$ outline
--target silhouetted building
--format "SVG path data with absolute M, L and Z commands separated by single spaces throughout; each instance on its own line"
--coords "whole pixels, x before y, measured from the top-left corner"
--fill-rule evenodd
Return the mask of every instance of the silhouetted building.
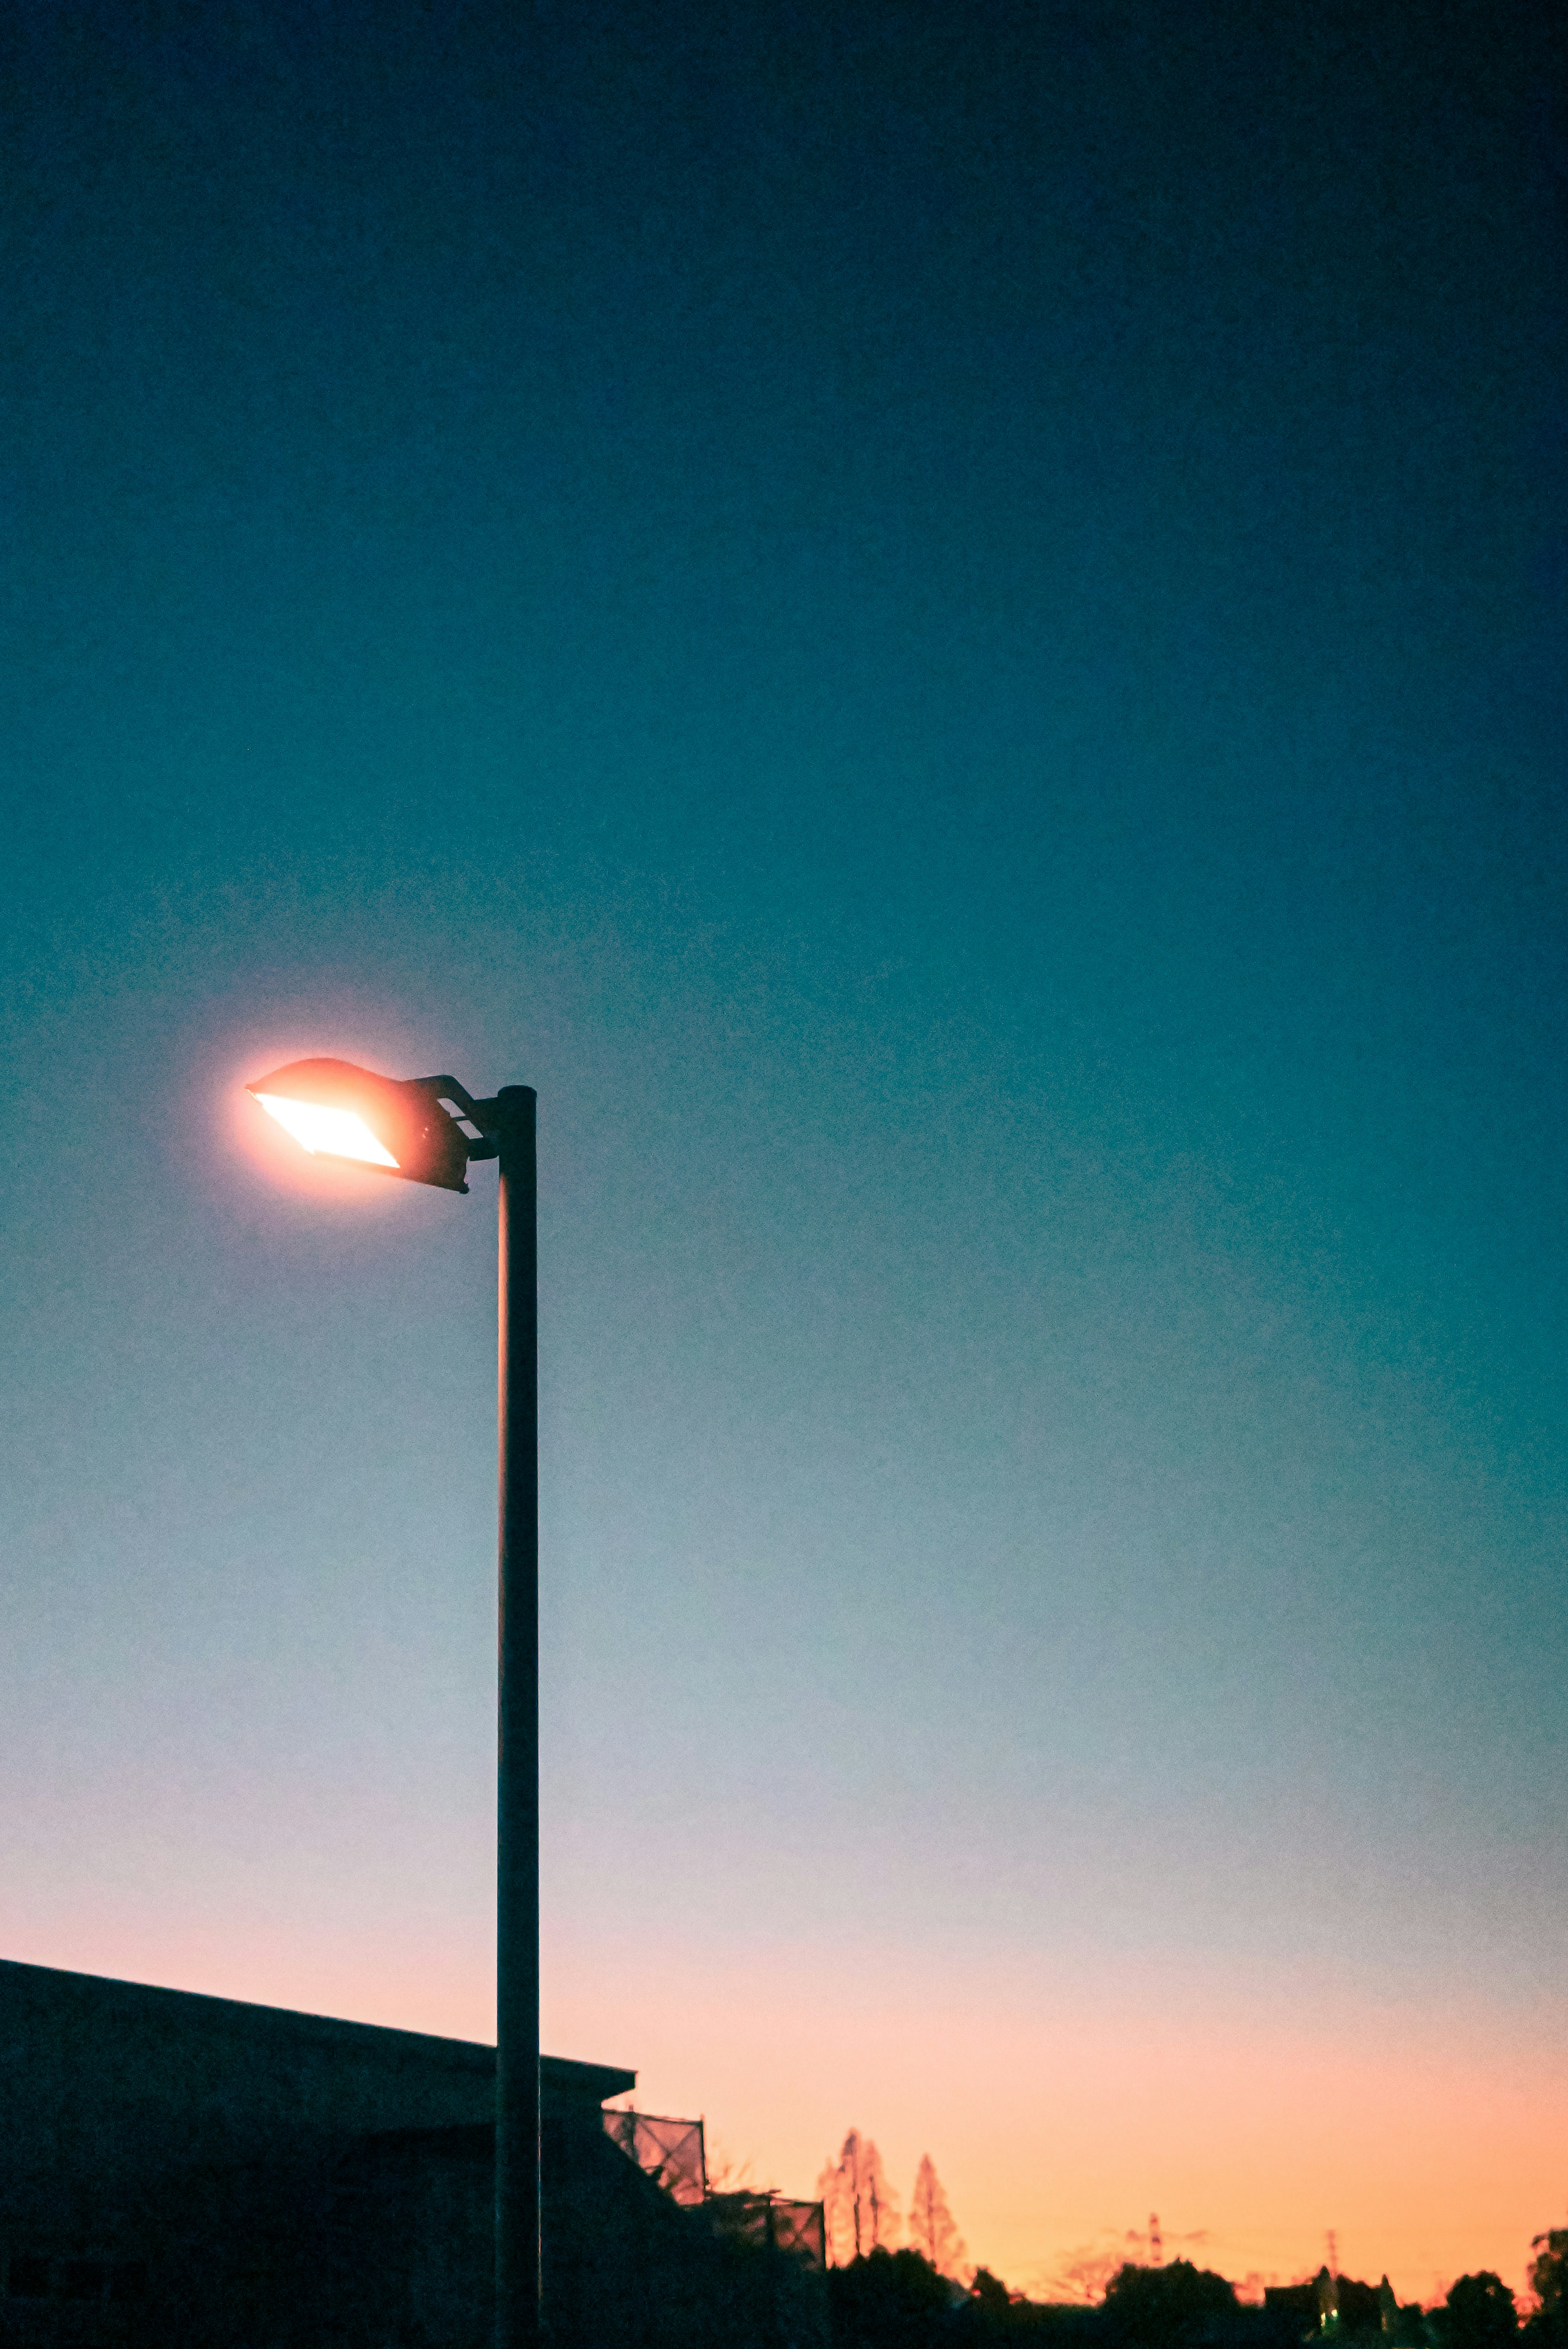
M 1390 2292 L 1335 2273 L 1325 2264 L 1314 2280 L 1286 2287 L 1267 2287 L 1264 2293 L 1265 2306 L 1284 2322 L 1293 2323 L 1300 2339 L 1315 2333 L 1329 2341 L 1367 2339 L 1390 2332 L 1388 2311 L 1398 2316 L 1398 2304 Z
M 494 2050 L 488 2046 L 0 1961 L 0 2063 L 5 2136 L 0 2147 L 0 2344 L 70 2349 L 483 2349 L 491 2328 Z M 709 2343 L 808 2349 L 825 2339 L 819 2208 L 754 2196 L 746 2217 L 707 2194 L 700 2126 L 602 2109 L 634 2085 L 634 2071 L 545 2057 L 542 2071 L 545 2294 L 552 2340 L 564 2349 L 654 2349 Z
M 1313 2281 L 1286 2286 L 1271 2286 L 1264 2288 L 1264 2307 L 1292 2328 L 1298 2340 L 1319 2329 L 1326 2320 L 1326 2312 L 1321 2301 L 1318 2282 Z

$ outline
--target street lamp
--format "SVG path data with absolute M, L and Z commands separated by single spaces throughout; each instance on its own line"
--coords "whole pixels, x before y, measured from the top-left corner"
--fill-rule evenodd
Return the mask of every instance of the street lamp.
M 246 1089 L 311 1154 L 349 1160 L 396 1177 L 466 1194 L 469 1164 L 499 1160 L 498 1922 L 495 2220 L 495 2349 L 536 2349 L 540 2338 L 537 1276 L 536 1093 L 530 1087 L 506 1086 L 493 1098 L 476 1101 L 450 1076 L 398 1081 L 332 1059 L 312 1059 L 280 1068 Z

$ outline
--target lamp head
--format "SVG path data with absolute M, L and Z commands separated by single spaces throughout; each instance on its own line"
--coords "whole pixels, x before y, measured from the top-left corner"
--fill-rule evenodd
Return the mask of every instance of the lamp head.
M 477 1106 L 454 1081 L 442 1077 L 399 1081 L 335 1059 L 310 1059 L 284 1066 L 245 1088 L 311 1154 L 348 1160 L 407 1179 L 466 1194 L 466 1170 L 470 1158 L 494 1155 L 495 1143 L 469 1137 L 442 1102 L 451 1099 L 473 1123 Z

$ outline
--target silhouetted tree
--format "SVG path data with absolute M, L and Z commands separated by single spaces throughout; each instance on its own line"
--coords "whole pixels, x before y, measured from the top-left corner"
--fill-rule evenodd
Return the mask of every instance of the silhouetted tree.
M 895 2197 L 891 2192 L 876 2146 L 852 2129 L 848 2133 L 837 2162 L 830 2161 L 818 2180 L 818 2195 L 823 2202 L 830 2261 L 841 2266 L 877 2249 L 892 2251 L 897 2244 L 901 2225 Z
M 912 2245 L 937 2272 L 957 2280 L 966 2250 L 959 2236 L 944 2191 L 928 2154 L 922 2158 L 914 2186 L 909 2225 Z
M 1532 2247 L 1536 2255 L 1529 2270 L 1530 2283 L 1540 2305 L 1525 2328 L 1534 2349 L 1556 2349 L 1556 2344 L 1568 2344 L 1568 2228 L 1560 2228 L 1533 2238 Z
M 1428 2349 L 1429 2336 L 1423 2311 L 1418 2302 L 1399 2303 L 1385 2272 L 1378 2289 L 1379 2330 L 1386 2349 Z
M 1450 2289 L 1441 2310 L 1433 2313 L 1433 2328 L 1443 2349 L 1502 2349 L 1518 2333 L 1518 2316 L 1512 2291 L 1491 2271 L 1461 2276 Z
M 1063 2253 L 1047 2282 L 1047 2300 L 1052 2302 L 1093 2305 L 1102 2301 L 1109 2282 L 1126 2261 L 1126 2251 L 1119 2244 L 1113 2247 L 1082 2246 Z
M 1211 2327 L 1233 2314 L 1237 2305 L 1233 2286 L 1225 2278 L 1180 2259 L 1158 2269 L 1126 2263 L 1107 2288 L 1105 2305 L 1107 2327 L 1114 2338 L 1132 2349 L 1180 2349 L 1180 2345 L 1199 2341 Z
M 1014 2307 L 1007 2287 L 991 2271 L 982 2267 L 975 2272 L 966 2298 L 950 2315 L 943 2341 L 954 2344 L 954 2349 L 980 2349 L 980 2344 L 1015 2338 L 1018 2311 Z
M 941 2340 L 953 2304 L 950 2284 L 916 2251 L 879 2249 L 830 2271 L 828 2283 L 835 2349 L 926 2349 Z

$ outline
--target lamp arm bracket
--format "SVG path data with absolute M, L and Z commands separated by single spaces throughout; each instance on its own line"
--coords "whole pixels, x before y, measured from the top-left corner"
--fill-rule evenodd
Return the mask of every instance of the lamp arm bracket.
M 497 1102 L 494 1099 L 476 1101 L 456 1079 L 446 1073 L 412 1081 L 421 1091 L 428 1092 L 436 1100 L 454 1102 L 465 1119 L 479 1128 L 482 1139 L 474 1142 L 464 1135 L 469 1163 L 487 1160 L 499 1156 Z
M 481 1122 L 474 1113 L 478 1106 L 464 1086 L 450 1075 L 441 1074 L 430 1077 L 407 1081 L 438 1100 L 445 1099 L 455 1102 L 465 1115 L 477 1124 Z

